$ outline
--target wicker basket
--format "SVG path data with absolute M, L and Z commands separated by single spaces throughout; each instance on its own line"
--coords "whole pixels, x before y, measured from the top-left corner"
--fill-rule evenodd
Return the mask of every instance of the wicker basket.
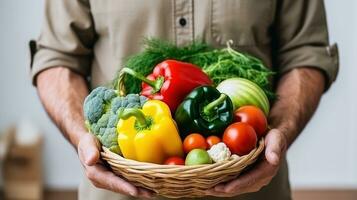
M 103 147 L 102 157 L 110 166 L 115 174 L 125 178 L 136 186 L 142 187 L 153 191 L 162 196 L 170 198 L 192 198 L 205 196 L 205 191 L 220 183 L 226 182 L 235 178 L 249 165 L 256 161 L 264 148 L 264 139 L 262 138 L 255 149 L 254 149 L 247 155 L 240 157 L 233 155 L 229 160 L 212 164 L 189 166 L 161 165 L 150 163 L 140 162 L 132 160 L 126 159 L 119 155 L 112 152 L 108 148 Z M 125 95 L 125 88 L 123 83 L 124 73 L 121 73 L 118 83 L 118 88 L 120 95 Z
M 159 194 L 159 195 L 171 198 L 189 198 L 205 196 L 205 191 L 217 184 L 231 180 L 235 178 L 250 164 L 254 163 L 264 148 L 264 139 L 260 139 L 258 146 L 247 155 L 240 157 L 233 155 L 229 160 L 212 164 L 188 166 L 162 165 L 140 162 L 123 158 L 119 155 L 112 152 L 108 148 L 103 148 L 102 157 L 110 166 L 116 175 L 123 177 L 135 185 L 141 187 L 151 190 Z

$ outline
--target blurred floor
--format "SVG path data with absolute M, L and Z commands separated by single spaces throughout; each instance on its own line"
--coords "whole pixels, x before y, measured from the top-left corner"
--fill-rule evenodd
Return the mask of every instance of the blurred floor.
M 46 191 L 44 197 L 45 197 L 44 200 L 76 200 L 77 198 L 77 192 L 75 191 Z
M 293 192 L 293 200 L 357 200 L 357 190 L 299 190 Z M 77 198 L 77 192 L 75 191 L 46 191 L 45 194 L 45 200 L 76 200 Z
M 293 195 L 293 199 L 296 200 L 357 200 L 357 190 L 300 190 L 298 191 L 294 191 Z

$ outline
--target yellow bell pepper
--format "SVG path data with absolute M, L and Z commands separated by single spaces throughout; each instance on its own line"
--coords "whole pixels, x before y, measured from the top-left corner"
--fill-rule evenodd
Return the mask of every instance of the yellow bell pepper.
M 124 158 L 145 162 L 161 164 L 169 157 L 174 156 L 183 156 L 183 152 L 182 141 L 180 137 L 174 120 L 172 119 L 169 107 L 165 103 L 158 100 L 149 100 L 143 105 L 142 109 L 130 108 L 123 109 L 119 114 L 120 119 L 117 126 L 118 138 L 118 143 Z

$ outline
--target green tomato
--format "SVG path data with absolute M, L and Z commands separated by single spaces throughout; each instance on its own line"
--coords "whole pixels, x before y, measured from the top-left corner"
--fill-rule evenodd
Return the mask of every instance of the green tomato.
M 211 164 L 212 162 L 212 160 L 207 152 L 208 151 L 206 151 L 202 149 L 194 149 L 190 151 L 186 157 L 185 164 L 186 165 L 196 165 L 207 164 Z

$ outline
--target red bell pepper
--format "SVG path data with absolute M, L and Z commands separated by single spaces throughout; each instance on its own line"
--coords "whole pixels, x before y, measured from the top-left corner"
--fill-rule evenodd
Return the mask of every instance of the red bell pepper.
M 189 93 L 194 89 L 199 86 L 208 85 L 212 85 L 212 82 L 208 76 L 198 67 L 190 63 L 187 63 L 174 60 L 167 60 L 160 63 L 153 69 L 153 73 L 145 77 L 129 68 L 124 68 L 123 71 L 143 81 L 141 95 L 148 97 L 149 99 L 153 99 L 160 100 L 166 103 L 170 108 L 173 113 L 178 106 Z

